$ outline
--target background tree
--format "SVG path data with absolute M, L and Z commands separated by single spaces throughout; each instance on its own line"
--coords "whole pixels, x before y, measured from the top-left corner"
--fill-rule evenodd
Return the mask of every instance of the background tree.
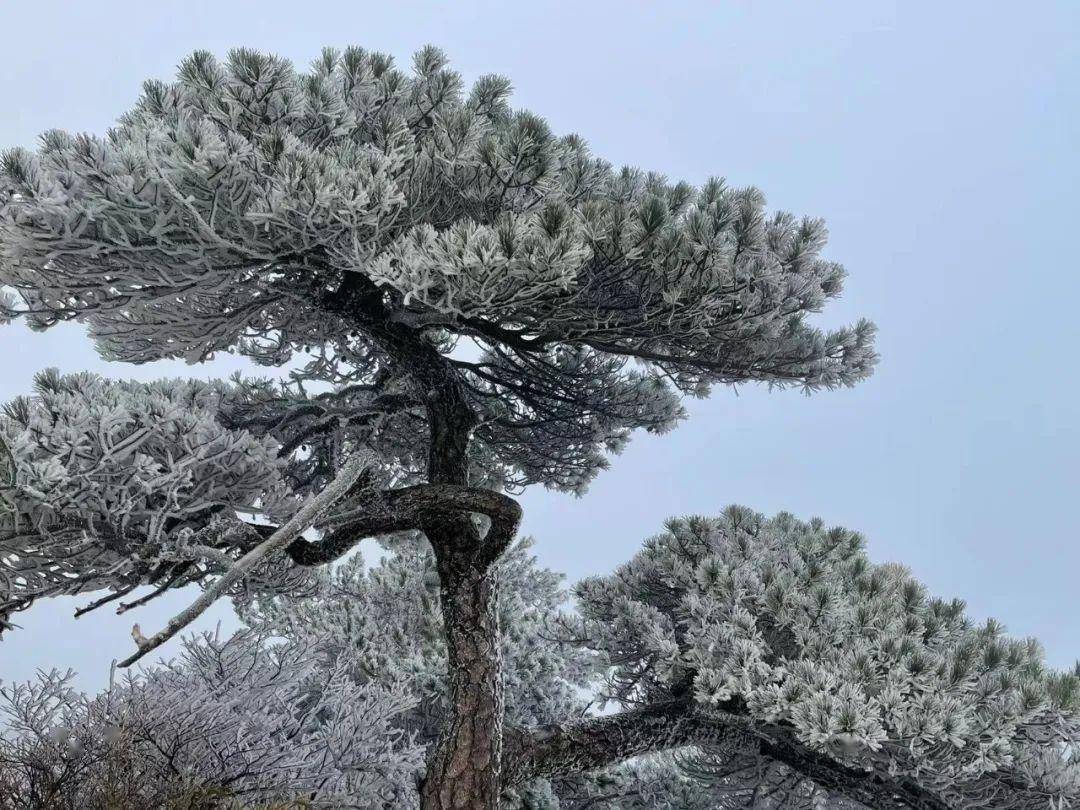
M 584 580 L 576 589 L 578 615 L 562 619 L 566 634 L 600 654 L 608 675 L 603 692 L 627 711 L 557 728 L 526 742 L 513 758 L 527 774 L 575 772 L 644 751 L 696 744 L 699 750 L 683 760 L 691 774 L 729 789 L 751 807 L 770 807 L 777 797 L 804 791 L 806 777 L 822 789 L 873 807 L 948 808 L 952 807 L 1037 808 L 1068 807 L 1080 802 L 1080 663 L 1072 674 L 1047 671 L 1038 641 L 1009 639 L 995 620 L 977 625 L 964 615 L 964 603 L 933 598 L 902 566 L 870 564 L 859 534 L 782 514 L 768 520 L 742 507 L 731 507 L 716 519 L 675 519 L 614 575 Z
M 521 513 L 515 501 L 497 491 L 533 483 L 579 492 L 636 428 L 665 431 L 681 417 L 679 394 L 704 396 L 712 385 L 754 381 L 816 389 L 852 384 L 869 374 L 875 360 L 869 323 L 823 334 L 804 319 L 840 293 L 843 270 L 820 256 L 826 233 L 821 221 L 764 212 L 762 194 L 711 180 L 699 189 L 632 169 L 616 170 L 591 154 L 578 136 L 558 137 L 533 113 L 510 111 L 506 79 L 482 76 L 468 91 L 437 49 L 422 49 L 407 75 L 386 56 L 354 48 L 324 52 L 305 75 L 277 57 L 238 48 L 223 63 L 200 51 L 181 63 L 175 83 L 147 82 L 139 101 L 104 138 L 48 131 L 36 153 L 10 149 L 0 162 L 0 280 L 18 296 L 6 308 L 41 329 L 69 319 L 84 322 L 104 356 L 132 363 L 177 356 L 196 362 L 226 350 L 278 367 L 300 352 L 307 360 L 288 385 L 238 384 L 219 408 L 221 426 L 278 442 L 288 496 L 307 499 L 278 529 L 265 532 L 231 519 L 234 504 L 216 504 L 203 529 L 214 541 L 197 543 L 238 559 L 198 601 L 124 663 L 130 663 L 176 632 L 216 595 L 234 588 L 287 545 L 292 561 L 310 567 L 335 560 L 366 536 L 419 529 L 433 547 L 439 575 L 450 678 L 447 711 L 424 785 L 426 807 L 493 807 L 502 784 L 503 700 L 492 566 L 513 539 Z M 324 533 L 317 543 L 296 539 L 312 523 Z M 29 541 L 20 538 L 4 557 L 10 562 Z M 60 461 L 81 470 L 80 453 Z M 85 543 L 106 542 L 88 528 Z
M 70 674 L 41 674 L 37 682 L 0 687 L 0 710 L 6 726 L 0 741 L 0 809 L 13 810 L 112 808 L 139 810 L 304 806 L 365 808 L 416 807 L 416 777 L 423 767 L 423 747 L 400 721 L 415 701 L 406 684 L 362 682 L 355 677 L 356 662 L 347 654 L 335 655 L 309 640 L 273 644 L 249 630 L 228 638 L 186 639 L 180 659 L 137 676 L 126 676 L 98 697 L 88 698 L 69 689 Z

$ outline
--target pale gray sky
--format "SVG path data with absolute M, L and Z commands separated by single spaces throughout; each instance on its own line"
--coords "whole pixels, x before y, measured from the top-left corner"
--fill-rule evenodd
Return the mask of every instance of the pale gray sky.
M 876 375 L 857 389 L 813 396 L 751 388 L 715 391 L 673 435 L 638 437 L 582 499 L 533 491 L 525 496 L 526 530 L 537 537 L 540 560 L 576 578 L 611 570 L 674 513 L 713 513 L 733 501 L 770 513 L 782 509 L 862 530 L 874 559 L 906 562 L 939 596 L 965 598 L 975 616 L 995 615 L 1015 634 L 1040 637 L 1054 666 L 1067 666 L 1080 654 L 1080 547 L 1075 526 L 1080 444 L 1076 243 L 1080 5 L 1073 2 L 630 2 L 424 3 L 394 2 L 69 2 L 40 0 L 0 5 L 4 55 L 0 81 L 0 146 L 29 145 L 48 127 L 101 132 L 131 104 L 144 77 L 167 78 L 187 51 L 245 45 L 274 51 L 306 65 L 324 45 L 357 44 L 407 58 L 425 42 L 442 46 L 467 78 L 491 71 L 509 75 L 517 88 L 515 103 L 547 116 L 557 132 L 577 131 L 605 158 L 697 182 L 715 174 L 764 189 L 771 206 L 827 218 L 833 236 L 826 254 L 850 270 L 846 295 L 821 321 L 834 324 L 865 315 L 879 323 L 882 362 Z M 110 659 L 129 653 L 131 615 L 93 614 L 74 622 L 71 607 L 87 600 L 52 600 L 17 617 L 24 628 L 0 642 L 0 680 L 25 678 L 37 667 L 77 668 L 87 688 L 103 684 Z M 74 326 L 38 336 L 11 326 L 0 333 L 5 366 L 0 399 L 27 392 L 33 371 L 49 365 L 128 377 L 227 373 L 229 367 L 131 366 L 102 363 Z M 135 619 L 154 631 L 183 599 L 147 606 Z M 201 626 L 229 614 L 222 605 Z

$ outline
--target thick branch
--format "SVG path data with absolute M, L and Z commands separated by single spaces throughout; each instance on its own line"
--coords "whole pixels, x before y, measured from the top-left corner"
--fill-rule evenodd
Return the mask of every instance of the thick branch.
M 737 723 L 724 724 L 714 718 L 704 719 L 690 712 L 686 701 L 670 701 L 598 718 L 589 718 L 570 723 L 544 727 L 529 733 L 518 733 L 508 740 L 506 782 L 509 787 L 539 776 L 551 777 L 579 774 L 609 766 L 638 755 L 693 744 L 719 744 L 740 731 Z
M 296 540 L 287 547 L 287 553 L 298 565 L 317 566 L 336 560 L 356 546 L 363 538 L 400 531 L 422 530 L 430 523 L 463 513 L 479 513 L 491 519 L 491 526 L 481 545 L 480 557 L 488 562 L 494 561 L 513 539 L 522 516 L 521 506 L 512 498 L 491 490 L 448 484 L 423 484 L 377 493 L 365 507 L 341 516 L 342 525 L 317 542 Z
M 539 776 L 553 777 L 577 774 L 613 765 L 637 755 L 691 745 L 714 745 L 733 742 L 752 747 L 750 751 L 783 764 L 823 787 L 874 808 L 905 807 L 915 810 L 950 810 L 947 804 L 931 792 L 906 779 L 850 768 L 821 753 L 815 752 L 796 739 L 790 729 L 781 726 L 756 723 L 741 713 L 705 714 L 696 711 L 691 701 L 680 700 L 651 705 L 609 716 L 588 719 L 509 737 L 506 755 L 505 785 L 513 786 Z

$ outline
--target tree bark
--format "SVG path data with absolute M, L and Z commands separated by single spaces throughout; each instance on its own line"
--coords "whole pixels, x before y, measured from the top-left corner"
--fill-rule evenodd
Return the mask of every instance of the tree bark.
M 492 567 L 476 560 L 462 550 L 448 550 L 444 548 L 438 560 L 441 582 L 441 602 L 448 656 L 448 705 L 439 738 L 430 756 L 422 793 L 422 807 L 426 810 L 492 809 L 497 807 L 501 783 L 504 696 L 501 675 L 501 655 L 496 607 L 496 580 Z
M 500 786 L 503 711 L 502 666 L 496 606 L 496 580 L 494 565 L 515 536 L 522 514 L 519 504 L 508 496 L 489 490 L 445 484 L 423 484 L 374 494 L 369 503 L 340 528 L 317 542 L 298 540 L 287 548 L 294 561 L 302 565 L 324 565 L 342 556 L 364 536 L 418 528 L 425 532 L 435 551 L 441 586 L 441 602 L 448 653 L 448 702 L 442 734 L 429 759 L 429 768 L 423 790 L 424 808 L 495 807 Z M 491 524 L 483 537 L 470 517 L 473 513 L 485 515 Z
M 441 606 L 448 657 L 446 712 L 438 740 L 430 753 L 420 799 L 424 810 L 496 810 L 501 786 L 502 734 L 504 699 L 501 672 L 500 642 L 493 565 L 511 540 L 518 524 L 515 517 L 507 527 L 494 524 L 483 537 L 469 512 L 447 502 L 443 514 L 421 525 L 435 553 L 440 579 Z M 468 446 L 477 420 L 464 393 L 457 371 L 439 354 L 425 344 L 423 353 L 412 352 L 416 377 L 425 389 L 430 435 L 428 481 L 433 485 L 468 486 Z

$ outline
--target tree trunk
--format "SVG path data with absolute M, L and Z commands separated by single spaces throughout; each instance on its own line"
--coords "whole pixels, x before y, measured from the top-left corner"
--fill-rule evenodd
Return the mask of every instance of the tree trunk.
M 499 796 L 504 703 L 501 679 L 501 662 L 493 565 L 511 541 L 520 519 L 520 509 L 515 502 L 499 503 L 492 527 L 485 537 L 473 521 L 470 509 L 463 509 L 448 500 L 443 510 L 431 509 L 420 525 L 434 551 L 438 565 L 448 658 L 448 689 L 446 709 L 440 736 L 429 756 L 421 796 L 423 810 L 496 810 Z M 469 487 L 469 447 L 473 430 L 479 423 L 457 369 L 419 331 L 392 320 L 384 304 L 382 291 L 358 274 L 347 274 L 338 293 L 324 302 L 329 310 L 346 312 L 410 379 L 412 391 L 425 403 L 429 434 L 427 483 L 462 488 Z
M 494 810 L 497 806 L 501 783 L 500 776 L 504 698 L 501 677 L 501 656 L 496 605 L 496 578 L 491 566 L 480 564 L 469 555 L 451 552 L 439 560 L 442 606 L 448 652 L 448 681 L 447 710 L 439 738 L 430 756 L 422 794 L 422 807 L 426 810 Z

